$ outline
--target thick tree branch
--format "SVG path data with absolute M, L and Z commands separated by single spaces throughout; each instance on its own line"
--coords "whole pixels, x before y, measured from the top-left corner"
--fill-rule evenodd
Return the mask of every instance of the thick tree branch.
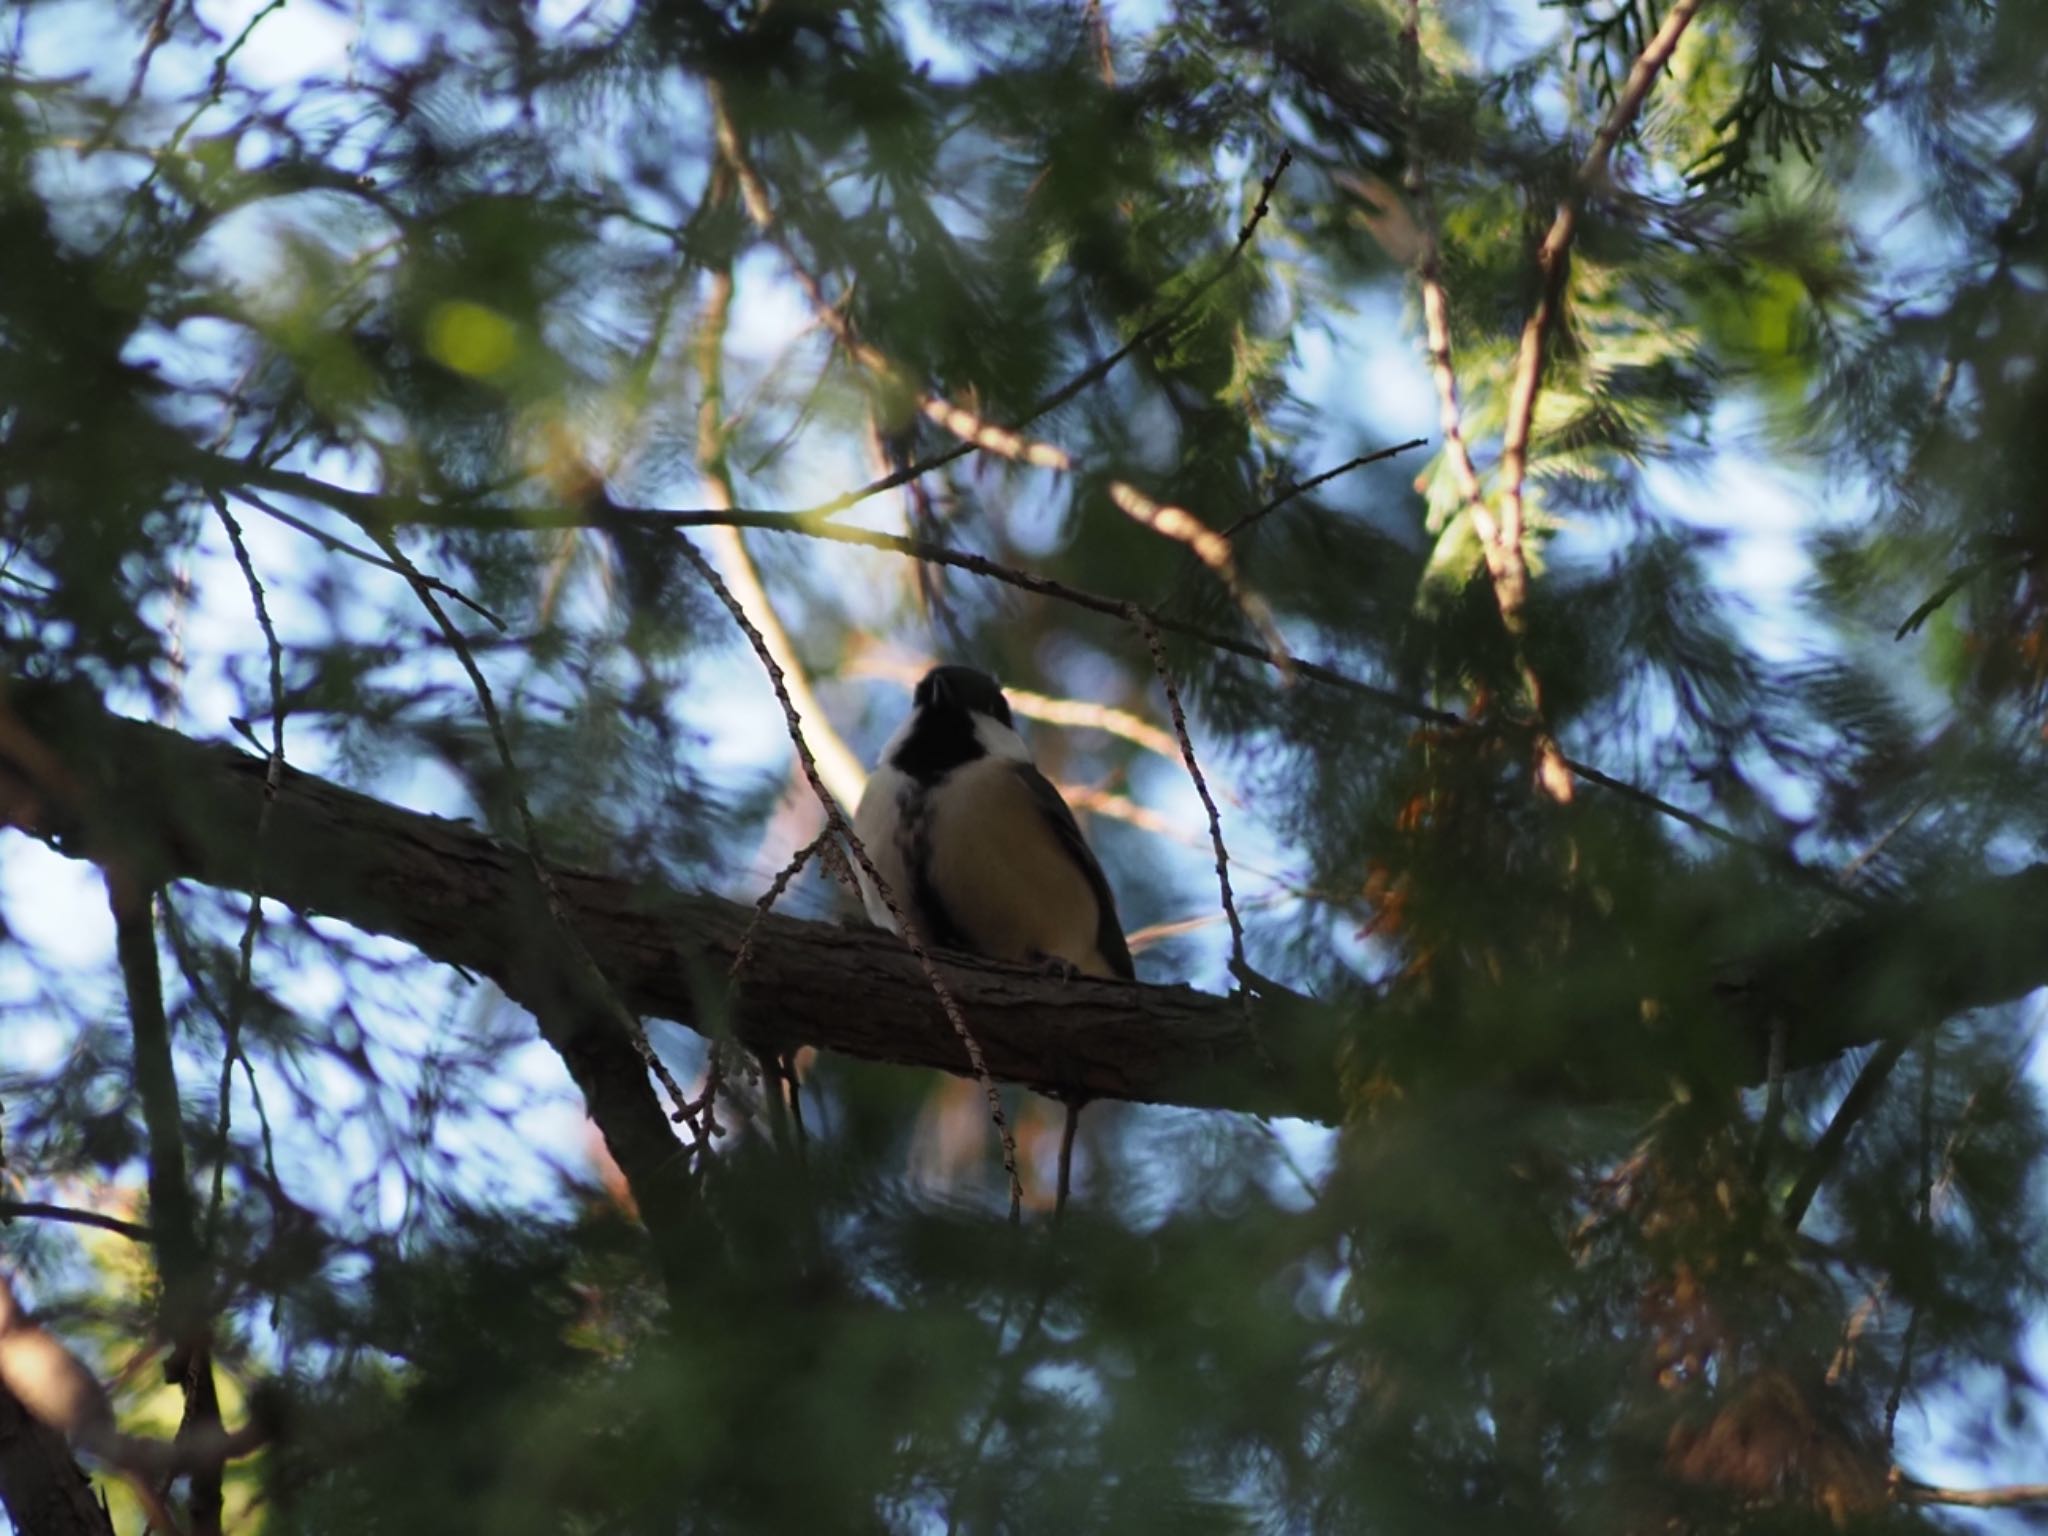
M 9 1393 L 0 1390 L 0 1499 L 14 1528 L 30 1536 L 114 1536 L 112 1521 L 94 1493 L 88 1476 L 76 1465 L 63 1433 L 40 1422 Z
M 273 898 L 411 943 L 429 956 L 488 976 L 541 1017 L 654 1226 L 665 1216 L 647 1203 L 683 1160 L 633 1047 L 599 1013 L 559 1007 L 564 969 L 523 855 L 460 823 L 405 811 L 287 767 L 277 797 L 264 865 Z M 1328 1013 L 1257 1002 L 1258 1032 L 1274 1064 L 1260 1062 L 1235 1000 L 1183 988 L 1061 978 L 947 957 L 939 968 L 974 1024 L 992 1076 L 1049 1092 L 1338 1120 L 1343 1106 L 1334 1061 L 1338 1027 Z M 1721 991 L 1732 1076 L 1762 1079 L 1769 1018 L 1785 1021 L 1789 1071 L 2048 985 L 2048 864 L 1926 901 L 1871 911 L 1732 963 Z M 891 934 L 769 915 L 760 920 L 739 998 L 737 1033 L 750 1049 L 776 1051 L 810 1045 L 863 1059 L 968 1073 L 970 1063 L 915 960 Z M 9 696 L 17 714 L 96 777 L 95 795 L 124 805 L 128 836 L 152 835 L 165 874 L 246 890 L 254 874 L 248 835 L 262 804 L 267 763 L 241 751 L 106 714 L 95 702 L 15 683 Z M 724 977 L 755 915 L 740 904 L 564 869 L 556 879 L 578 933 L 633 1012 L 690 1023 L 720 1016 Z M 75 857 L 96 853 L 85 825 L 55 809 L 25 819 L 34 797 L 0 795 L 17 823 Z M 1627 1069 L 1605 1051 L 1600 1063 L 1561 1063 L 1562 1091 L 1590 1098 L 1661 1092 L 1662 1083 L 1562 1074 Z M 695 1225 L 676 1209 L 665 1217 L 677 1242 Z M 0 743 L 0 780 L 17 771 Z

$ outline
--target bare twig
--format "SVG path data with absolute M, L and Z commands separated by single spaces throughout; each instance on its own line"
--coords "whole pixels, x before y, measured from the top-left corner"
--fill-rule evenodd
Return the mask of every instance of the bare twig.
M 742 936 L 728 971 L 728 980 L 736 983 L 752 956 L 753 946 L 762 921 L 773 908 L 790 883 L 814 857 L 818 856 L 831 840 L 833 829 L 829 824 L 790 859 L 775 876 L 766 890 L 754 905 L 754 916 Z
M 1242 515 L 1223 529 L 1220 538 L 1232 540 L 1293 500 L 1334 479 L 1360 468 L 1392 458 L 1403 452 L 1426 445 L 1426 439 L 1417 438 L 1356 457 L 1293 484 L 1258 507 Z
M 376 535 L 387 558 L 405 575 L 468 676 L 506 778 L 507 788 L 521 827 L 527 863 L 541 891 L 551 920 L 604 1009 L 623 1030 L 638 1055 L 672 1100 L 675 1120 L 690 1121 L 688 1097 L 653 1047 L 641 1023 L 617 995 L 571 920 L 567 903 L 546 860 L 537 824 L 523 788 L 523 781 L 493 693 L 466 640 L 438 602 L 426 578 L 389 533 Z
M 867 776 L 858 759 L 830 723 L 776 611 L 737 527 L 707 529 L 707 536 L 730 587 L 780 665 L 826 787 L 846 806 L 857 802 Z M 702 386 L 698 417 L 696 452 L 698 472 L 707 498 L 715 506 L 731 507 L 733 498 L 725 450 L 726 429 L 723 417 L 723 352 L 734 283 L 728 262 L 713 269 L 696 337 L 696 359 Z
M 1229 862 L 1217 806 L 1210 792 L 1195 753 L 1179 694 L 1171 675 L 1159 631 L 1148 615 L 1134 604 L 1128 606 L 1128 618 L 1138 627 L 1148 646 L 1154 670 L 1165 692 L 1182 758 L 1207 815 L 1222 906 L 1229 923 L 1232 940 L 1231 972 L 1239 981 L 1249 1020 L 1250 985 L 1246 975 L 1248 966 L 1242 922 L 1236 907 L 1229 876 Z
M 1779 1135 L 1784 1113 L 1784 1083 L 1787 1024 L 1783 1016 L 1772 1016 L 1769 1025 L 1766 1097 L 1751 1155 L 1751 1168 L 1759 1180 L 1767 1169 Z
M 990 421 L 964 405 L 912 383 L 892 359 L 860 335 L 845 305 L 830 300 L 819 277 L 806 264 L 783 229 L 765 183 L 748 156 L 718 82 L 707 83 L 721 159 L 737 181 L 744 206 L 761 235 L 780 252 L 817 317 L 862 368 L 911 389 L 923 415 L 967 444 L 1012 460 L 1063 473 L 1074 473 L 1080 463 L 1070 451 Z M 1242 583 L 1228 544 L 1185 508 L 1161 502 L 1120 478 L 1108 482 L 1109 499 L 1125 514 L 1162 535 L 1187 545 L 1217 577 L 1273 652 L 1285 658 L 1288 651 L 1268 606 Z M 1291 157 L 1285 152 L 1262 188 L 1259 204 L 1241 231 L 1231 259 L 1242 249 L 1269 208 L 1270 191 Z
M 1082 369 L 1042 398 L 1011 426 L 1016 430 L 1032 424 L 1108 375 L 1119 363 L 1169 330 L 1232 269 L 1270 209 L 1271 194 L 1291 161 L 1291 151 L 1284 150 L 1263 182 L 1255 209 L 1240 230 L 1237 241 L 1214 270 L 1160 316 L 1135 331 L 1121 346 Z M 963 441 L 804 511 L 806 517 L 829 518 L 887 490 L 915 481 L 973 451 L 974 444 Z
M 800 514 L 753 509 L 677 510 L 608 506 L 601 515 L 583 507 L 517 508 L 481 504 L 445 505 L 346 489 L 298 472 L 257 465 L 234 464 L 235 470 L 280 492 L 319 501 L 353 515 L 375 515 L 387 524 L 415 523 L 529 533 L 549 528 L 628 524 L 676 530 L 729 524 L 879 550 L 958 569 L 1051 599 L 1120 619 L 1128 617 L 1129 600 L 1099 594 L 944 544 L 854 527 L 806 523 Z M 1570 773 L 1679 823 L 1719 843 L 1757 855 L 1786 876 L 1855 906 L 1870 904 L 1842 886 L 1833 874 L 1807 866 L 1784 848 L 1740 835 L 1578 759 L 1563 759 Z M 1347 692 L 1422 723 L 1456 730 L 1472 726 L 1462 715 L 1422 703 L 1324 664 L 1295 657 L 1292 664 L 1300 677 Z M 1287 663 L 1256 643 L 1150 609 L 1145 614 L 1160 630 L 1278 668 Z
M 178 0 L 160 0 L 150 24 L 146 30 L 122 110 L 127 111 L 140 99 L 154 55 L 170 35 L 170 18 Z
M 1876 1101 L 1877 1096 L 1910 1043 L 1910 1036 L 1898 1035 L 1880 1042 L 1861 1068 L 1811 1152 L 1784 1205 L 1783 1218 L 1787 1231 L 1796 1231 L 1819 1188 L 1839 1160 L 1854 1126 Z
M 763 922 L 792 881 L 831 841 L 834 832 L 830 822 L 780 869 L 754 906 L 753 914 L 738 943 L 727 972 L 728 997 L 736 1000 L 741 977 L 752 956 L 756 937 Z M 729 1072 L 724 1039 L 714 1039 L 709 1047 L 705 1086 L 700 1098 L 705 1114 L 705 1131 L 710 1135 L 721 1134 L 715 1115 L 715 1100 Z M 773 1066 L 780 1093 L 782 1081 L 787 1083 L 788 1097 L 801 1134 L 801 1112 L 796 1103 L 798 1089 L 794 1076 L 779 1060 Z M 764 1071 L 764 1089 L 769 1073 Z
M 1937 1058 L 1936 1038 L 1931 1034 L 1921 1047 L 1921 1078 L 1918 1111 L 1918 1172 L 1919 1178 L 1917 1215 L 1923 1253 L 1934 1254 L 1932 1238 L 1934 1187 L 1932 1135 Z M 1885 1401 L 1885 1439 L 1888 1450 L 1894 1443 L 1896 1420 L 1910 1382 L 1923 1306 L 1920 1298 L 1914 1298 L 1901 1344 L 1896 1374 Z
M 272 519 L 311 538 L 333 552 L 411 579 L 401 566 L 372 551 L 363 549 L 331 534 L 283 509 L 274 506 L 244 488 L 232 491 L 233 498 L 254 507 Z M 420 571 L 416 577 L 432 590 L 478 614 L 502 634 L 508 630 L 505 621 L 491 610 L 438 577 Z M 209 481 L 209 489 L 218 494 L 222 488 Z
M 253 610 L 265 639 L 269 663 L 271 746 L 267 757 L 263 800 L 252 842 L 253 873 L 248 912 L 240 939 L 236 977 L 222 1023 L 224 1042 L 215 1133 L 216 1155 L 206 1227 L 206 1245 L 210 1252 L 216 1239 L 223 1208 L 233 1066 L 242 1055 L 241 1028 L 253 977 L 254 953 L 263 915 L 263 853 L 285 762 L 283 731 L 286 710 L 282 648 L 268 609 L 265 593 L 239 526 L 220 492 L 211 495 L 250 593 Z
M 967 1023 L 959 1003 L 938 972 L 922 936 L 875 865 L 844 812 L 827 789 L 802 733 L 780 666 L 742 607 L 704 555 L 686 538 L 678 541 L 686 558 L 725 605 L 767 671 L 785 715 L 786 724 L 804 774 L 824 810 L 830 831 L 850 852 L 887 907 L 906 946 L 911 950 L 966 1054 L 989 1105 L 991 1119 L 999 1137 L 1010 1196 L 1010 1220 L 1021 1221 L 1022 1191 L 1014 1137 L 979 1043 Z
M 0 1199 L 0 1221 L 28 1218 L 96 1228 L 117 1234 L 139 1243 L 149 1243 L 155 1240 L 154 1229 L 147 1225 L 100 1213 L 46 1202 Z
M 1895 1486 L 1894 1497 L 1897 1502 L 1912 1504 L 1933 1504 L 1979 1508 L 2006 1508 L 2048 1503 L 2048 1483 L 2018 1484 L 1975 1490 L 1939 1487 L 1901 1478 Z

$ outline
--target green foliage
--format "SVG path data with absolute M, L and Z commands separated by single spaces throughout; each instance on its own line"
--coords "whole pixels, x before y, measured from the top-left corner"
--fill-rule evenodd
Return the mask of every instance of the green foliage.
M 141 1211 L 153 1145 L 97 885 L 32 839 L 124 869 L 120 838 L 79 836 L 26 756 L 9 690 L 32 681 L 265 751 L 281 714 L 291 766 L 540 845 L 553 862 L 751 902 L 818 823 L 753 653 L 653 509 L 805 509 L 956 446 L 936 403 L 1058 446 L 1072 473 L 978 451 L 807 521 L 891 527 L 1261 646 L 1244 604 L 1192 551 L 1118 509 L 1127 486 L 1215 528 L 1295 651 L 1367 686 L 1331 687 L 1174 632 L 1166 652 L 1228 835 L 1261 1011 L 1339 1040 L 1340 1129 L 1099 1104 L 1084 1117 L 1076 1207 L 1010 1229 L 981 1101 L 904 1069 L 826 1057 L 807 1064 L 802 1137 L 734 1063 L 727 1139 L 674 1154 L 691 1224 L 653 1244 L 557 1057 L 486 979 L 272 900 L 244 937 L 266 833 L 230 848 L 244 894 L 179 884 L 156 910 L 223 1379 L 279 1382 L 287 1408 L 237 1531 L 1701 1531 L 1931 1528 L 1901 1480 L 2037 1481 L 2042 1407 L 2026 1336 L 2048 1289 L 2039 1187 L 2048 1131 L 2026 1045 L 2039 956 L 1902 925 L 1843 970 L 1834 935 L 2042 859 L 2048 832 L 2048 266 L 2041 7 L 1940 0 L 1706 4 L 1590 186 L 1577 171 L 1671 5 L 1006 4 L 510 7 L 467 0 L 248 20 L 166 7 L 160 46 L 127 35 L 135 6 L 25 6 L 0 49 L 0 811 L 25 874 L 0 880 L 0 1077 L 7 1198 Z M 810 721 L 870 761 L 907 703 L 889 668 L 929 654 L 1171 725 L 1143 637 L 1101 612 L 785 529 L 739 540 L 820 702 Z M 1155 739 L 1025 720 L 1040 760 L 1088 814 L 1149 981 L 1227 982 L 1206 818 Z M 51 1328 L 108 1371 L 147 1338 L 164 1277 L 21 1217 L 0 1252 Z M 1501 443 L 1560 200 L 1578 210 L 1518 486 Z M 1427 237 L 1482 506 L 1445 450 L 1419 292 Z M 1523 497 L 1530 597 L 1506 623 L 1484 542 L 1511 488 Z M 1541 735 L 1623 784 L 1555 803 L 1532 782 Z M 1049 1187 L 1055 1118 L 1011 1091 L 1032 1194 Z M 656 1020 L 652 1040 L 686 1084 L 707 1066 L 702 1040 Z M 1315 474 L 1423 432 L 1434 441 L 1280 500 Z M 783 905 L 834 917 L 841 898 L 807 874 Z M 700 1027 L 725 1027 L 725 978 L 704 976 Z M 1774 479 L 1788 508 L 1738 504 Z

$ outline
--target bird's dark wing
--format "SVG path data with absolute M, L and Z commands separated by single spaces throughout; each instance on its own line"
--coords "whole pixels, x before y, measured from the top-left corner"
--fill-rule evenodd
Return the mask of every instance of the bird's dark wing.
M 1107 966 L 1119 977 L 1134 979 L 1134 967 L 1116 909 L 1114 897 L 1101 866 L 1086 841 L 1071 810 L 1053 784 L 1032 764 L 1018 763 L 1013 766 L 1071 857 L 1086 877 L 1096 899 L 1098 911 L 1097 948 Z

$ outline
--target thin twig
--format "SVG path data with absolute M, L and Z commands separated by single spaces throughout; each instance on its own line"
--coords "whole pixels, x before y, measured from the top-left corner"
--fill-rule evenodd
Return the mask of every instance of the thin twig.
M 846 805 L 857 801 L 867 776 L 859 760 L 829 721 L 748 551 L 740 528 L 726 527 L 706 531 L 731 588 L 780 664 L 828 788 Z M 694 347 L 701 384 L 695 459 L 705 494 L 713 505 L 732 506 L 733 494 L 725 450 L 727 431 L 723 416 L 723 354 L 734 283 L 729 261 L 713 267 Z
M 157 904 L 164 935 L 188 988 L 218 1023 L 224 1025 L 229 1010 L 216 996 L 208 983 L 177 907 L 166 894 Z M 245 1048 L 239 1058 L 257 1115 L 265 1157 L 265 1171 L 272 1188 L 282 1188 L 276 1169 L 273 1135 L 258 1082 Z
M 1895 1501 L 1911 1504 L 1933 1504 L 1979 1508 L 2005 1508 L 2048 1503 L 2048 1483 L 2018 1484 L 1975 1490 L 1939 1487 L 1901 1478 L 1894 1490 Z
M 727 971 L 727 996 L 736 1004 L 741 976 L 750 961 L 759 929 L 792 880 L 829 843 L 834 831 L 829 823 L 786 862 L 757 901 Z M 706 1132 L 711 1135 L 721 1134 L 715 1115 L 715 1098 L 729 1072 L 722 1039 L 713 1039 L 709 1048 L 705 1087 L 700 1099 L 706 1114 Z M 793 1074 L 784 1074 L 779 1061 L 776 1066 L 777 1077 L 786 1077 L 793 1108 L 796 1090 Z M 795 1118 L 801 1135 L 801 1111 L 797 1108 Z
M 1784 1076 L 1788 1027 L 1783 1015 L 1775 1015 L 1771 1018 L 1767 1060 L 1767 1081 L 1766 1098 L 1752 1151 L 1751 1166 L 1754 1176 L 1761 1179 L 1767 1169 L 1779 1135 L 1784 1113 Z
M 912 383 L 891 358 L 860 335 L 845 304 L 830 300 L 818 275 L 803 261 L 783 227 L 765 182 L 748 156 L 720 85 L 715 80 L 706 85 L 722 162 L 736 179 L 745 208 L 760 234 L 780 252 L 816 315 L 856 362 L 876 376 L 911 388 L 922 414 L 967 444 L 1018 462 L 1069 474 L 1082 467 L 1073 453 L 1050 442 L 1029 438 L 1016 428 L 991 422 L 965 405 Z M 1107 488 L 1112 503 L 1132 519 L 1190 548 L 1217 578 L 1273 652 L 1285 657 L 1288 650 L 1267 603 L 1243 584 L 1228 543 L 1186 508 L 1161 502 L 1122 479 L 1111 478 Z M 1231 255 L 1242 249 L 1269 208 L 1270 192 L 1292 155 L 1284 151 Z
M 1136 330 L 1121 346 L 1087 366 L 1039 400 L 1010 426 L 1014 429 L 1027 427 L 1108 375 L 1122 361 L 1169 330 L 1230 272 L 1270 209 L 1270 197 L 1292 159 L 1291 151 L 1285 149 L 1262 184 L 1257 204 L 1239 233 L 1236 243 L 1211 272 L 1162 315 Z M 973 443 L 963 442 L 908 464 L 865 485 L 804 510 L 805 517 L 831 518 L 878 494 L 919 479 L 973 451 Z
M 675 1120 L 690 1121 L 688 1097 L 653 1047 L 642 1024 L 618 996 L 570 918 L 568 904 L 545 858 L 538 827 L 524 791 L 523 781 L 493 693 L 467 641 L 443 609 L 424 575 L 403 551 L 391 534 L 371 529 L 387 557 L 404 574 L 468 676 L 491 737 L 522 832 L 529 867 L 541 891 L 553 923 L 605 1009 L 623 1029 L 636 1052 L 670 1097 Z
M 1160 634 L 1150 617 L 1134 604 L 1128 606 L 1128 617 L 1145 638 L 1156 674 L 1164 690 L 1183 761 L 1207 815 L 1222 906 L 1230 926 L 1232 943 L 1231 974 L 1237 978 L 1249 1023 L 1251 995 L 1243 926 L 1235 903 L 1229 875 L 1229 862 L 1218 810 L 1195 753 L 1179 693 L 1171 675 Z M 1264 1047 L 1253 1034 L 1263 1056 Z
M 240 939 L 237 971 L 222 1025 L 224 1037 L 215 1138 L 217 1148 L 206 1227 L 206 1246 L 210 1253 L 216 1241 L 223 1209 L 233 1067 L 241 1053 L 241 1029 L 253 976 L 254 954 L 263 914 L 263 853 L 285 762 L 284 725 L 286 710 L 282 648 L 267 606 L 265 593 L 239 525 L 220 492 L 211 495 L 248 588 L 254 612 L 266 642 L 269 664 L 271 744 L 266 763 L 264 793 L 250 850 L 252 868 L 248 912 Z
M 1226 540 L 1233 540 L 1290 502 L 1332 480 L 1362 467 L 1386 460 L 1406 451 L 1427 445 L 1427 438 L 1414 438 L 1398 444 L 1353 458 L 1291 485 L 1258 507 L 1242 515 L 1224 528 L 1219 536 Z
M 747 638 L 770 678 L 803 772 L 826 814 L 829 829 L 848 849 L 889 910 L 900 936 L 917 960 L 964 1051 L 989 1105 L 991 1119 L 999 1137 L 1010 1196 L 1010 1220 L 1021 1222 L 1022 1194 L 1015 1142 L 996 1087 L 979 1044 L 968 1025 L 960 1005 L 939 974 L 920 933 L 880 873 L 845 814 L 826 787 L 803 735 L 782 671 L 760 633 L 707 558 L 686 538 L 678 540 L 682 553 L 719 598 Z
M 1675 0 L 1656 34 L 1645 45 L 1573 179 L 1535 256 L 1541 284 L 1538 300 L 1523 329 L 1509 397 L 1501 456 L 1502 502 L 1501 548 L 1508 562 L 1501 597 L 1504 615 L 1519 613 L 1528 576 L 1521 552 L 1524 523 L 1523 493 L 1531 426 L 1543 376 L 1548 335 L 1562 307 L 1568 284 L 1571 248 L 1583 202 L 1602 184 L 1614 146 L 1633 123 L 1657 75 L 1662 71 L 1704 0 Z
M 145 33 L 142 47 L 135 66 L 128 91 L 121 107 L 121 114 L 131 110 L 140 99 L 154 55 L 170 35 L 170 16 L 178 0 L 161 0 Z M 111 132 L 114 119 L 110 117 L 107 130 Z
M 237 53 L 246 45 L 258 26 L 272 14 L 284 8 L 286 0 L 270 0 L 252 14 L 235 38 L 215 57 L 207 91 L 175 127 L 161 151 L 153 156 L 148 170 L 130 194 L 121 221 L 106 249 L 121 250 L 129 228 L 143 197 L 159 178 L 166 163 L 180 152 L 185 139 L 202 115 L 220 101 L 229 79 L 229 67 Z
M 155 1230 L 148 1225 L 92 1211 L 45 1202 L 0 1199 L 0 1221 L 10 1221 L 17 1218 L 32 1218 L 95 1228 L 115 1233 L 138 1243 L 155 1242 Z
M 1931 1034 L 1921 1046 L 1921 1079 L 1918 1112 L 1919 1125 L 1918 1170 L 1919 1180 L 1917 1216 L 1923 1254 L 1934 1254 L 1932 1235 L 1934 1193 L 1932 1131 L 1937 1060 L 1936 1037 Z M 1924 1300 L 1916 1295 L 1911 1306 L 1901 1345 L 1897 1370 L 1885 1402 L 1885 1439 L 1888 1450 L 1894 1445 L 1896 1419 L 1909 1386 Z
M 1057 601 L 1120 619 L 1127 617 L 1131 601 L 1098 594 L 941 543 L 859 528 L 803 522 L 800 514 L 755 509 L 675 510 L 609 506 L 600 514 L 583 507 L 510 508 L 491 505 L 443 505 L 346 489 L 298 472 L 265 466 L 236 464 L 236 469 L 282 493 L 306 497 L 358 516 L 376 515 L 388 524 L 411 523 L 530 533 L 551 528 L 630 524 L 674 530 L 725 525 L 758 529 L 878 550 L 959 569 Z M 1563 763 L 1571 773 L 1728 847 L 1755 854 L 1788 877 L 1852 905 L 1867 908 L 1871 903 L 1844 888 L 1833 874 L 1810 867 L 1782 847 L 1743 836 L 1586 763 L 1567 757 Z M 1296 657 L 1292 661 L 1298 676 L 1365 698 L 1390 711 L 1427 724 L 1452 729 L 1473 728 L 1462 715 L 1422 703 L 1323 664 Z M 1163 632 L 1176 634 L 1210 647 L 1279 668 L 1285 662 L 1258 644 L 1147 608 L 1146 616 Z
M 411 579 L 403 567 L 372 551 L 363 549 L 331 534 L 283 509 L 274 506 L 244 488 L 232 491 L 233 498 L 254 507 L 272 519 L 311 538 L 333 552 Z M 473 611 L 502 633 L 508 632 L 506 622 L 490 609 L 440 578 L 421 572 L 417 577 L 432 590 Z M 209 483 L 209 489 L 218 495 L 221 488 Z
M 814 857 L 818 856 L 831 839 L 833 828 L 829 824 L 779 870 L 764 893 L 754 904 L 754 912 L 735 950 L 734 957 L 728 969 L 728 981 L 736 983 L 749 962 L 760 927 L 790 883 Z

